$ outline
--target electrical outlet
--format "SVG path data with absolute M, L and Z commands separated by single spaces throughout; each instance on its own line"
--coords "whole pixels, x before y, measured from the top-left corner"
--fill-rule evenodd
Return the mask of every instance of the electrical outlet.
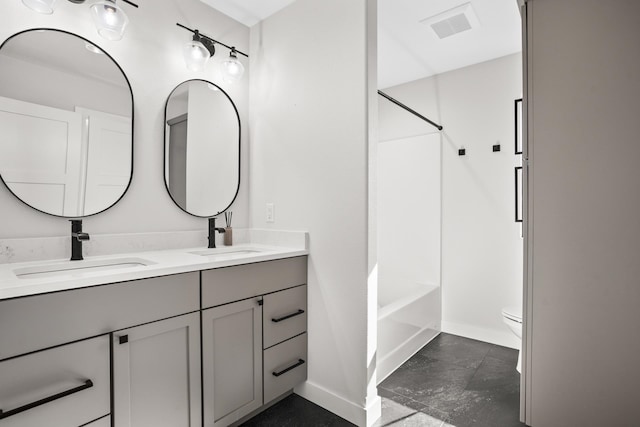
M 274 205 L 273 203 L 267 203 L 266 206 L 266 222 L 271 223 L 275 222 L 275 218 Z

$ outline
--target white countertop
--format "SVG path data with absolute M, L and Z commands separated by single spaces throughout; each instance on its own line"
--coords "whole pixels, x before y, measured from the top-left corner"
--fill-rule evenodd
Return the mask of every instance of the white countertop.
M 306 255 L 310 252 L 306 249 L 247 243 L 209 250 L 201 247 L 182 249 L 161 250 L 113 255 L 86 257 L 84 261 L 55 260 L 0 264 L 0 300 L 113 283 L 211 269 Z M 150 264 L 124 268 L 113 268 L 101 271 L 66 272 L 57 276 L 45 277 L 37 275 L 17 277 L 16 270 L 25 271 L 33 268 L 80 267 L 102 261 L 108 261 L 134 262 L 143 261 Z M 214 259 L 216 255 L 232 252 L 241 252 L 247 250 L 252 252 L 235 254 L 226 260 L 224 256 Z M 212 257 L 194 254 L 194 252 L 212 251 Z

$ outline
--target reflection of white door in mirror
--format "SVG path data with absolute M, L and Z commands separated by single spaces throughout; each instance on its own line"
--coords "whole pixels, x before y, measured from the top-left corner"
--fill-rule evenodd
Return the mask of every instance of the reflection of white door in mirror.
M 75 112 L 0 97 L 0 144 L 3 149 L 0 158 L 0 168 L 7 186 L 23 200 L 34 208 L 57 215 L 74 217 L 98 212 L 118 200 L 128 185 L 131 173 L 131 122 L 129 118 L 77 107 Z
M 76 108 L 77 112 L 82 114 L 83 122 L 83 141 L 84 191 L 81 191 L 80 215 L 97 212 L 113 204 L 123 195 L 131 177 L 131 122 L 129 118 L 83 108 Z
M 25 30 L 12 36 L 0 45 L 0 131 L 0 176 L 12 193 L 26 204 L 47 214 L 74 218 L 96 214 L 114 205 L 125 192 L 131 179 L 132 155 L 133 96 L 127 79 L 122 70 L 105 51 L 100 56 L 86 49 L 88 40 L 67 32 L 53 29 Z
M 0 97 L 0 144 L 3 148 L 0 158 L 0 168 L 3 172 L 2 177 L 9 188 L 28 204 L 42 211 L 64 216 L 76 216 L 80 193 L 79 179 L 81 168 L 81 117 L 78 113 L 21 101 L 9 98 Z

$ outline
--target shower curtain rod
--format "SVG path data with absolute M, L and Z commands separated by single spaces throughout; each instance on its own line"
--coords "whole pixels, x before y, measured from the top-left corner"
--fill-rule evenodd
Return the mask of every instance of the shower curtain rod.
M 378 94 L 400 107 L 420 118 L 440 130 L 444 127 L 430 120 L 409 107 L 393 98 L 382 91 L 378 90 Z

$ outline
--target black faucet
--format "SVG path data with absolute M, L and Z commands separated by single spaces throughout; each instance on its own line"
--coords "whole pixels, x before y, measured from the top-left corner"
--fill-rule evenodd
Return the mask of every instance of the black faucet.
M 82 222 L 81 218 L 76 220 L 70 220 L 71 224 L 71 261 L 83 260 L 82 249 L 82 242 L 90 239 L 89 234 L 82 232 Z
M 213 218 L 209 218 L 208 225 L 209 232 L 208 239 L 209 245 L 208 243 L 208 248 L 216 248 L 215 239 L 215 232 L 224 233 L 225 229 L 224 228 L 216 227 L 215 224 L 215 217 L 211 217 Z

